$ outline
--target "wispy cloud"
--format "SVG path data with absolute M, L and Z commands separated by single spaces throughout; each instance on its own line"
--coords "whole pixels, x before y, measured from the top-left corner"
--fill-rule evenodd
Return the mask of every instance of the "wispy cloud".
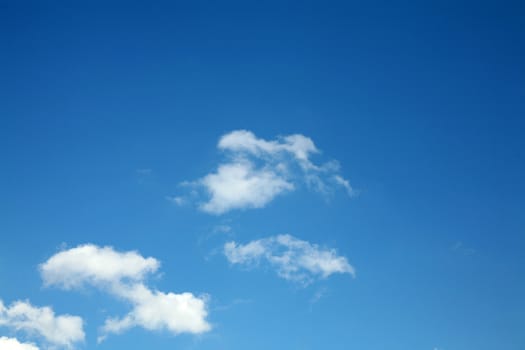
M 232 227 L 230 225 L 222 224 L 223 225 L 218 225 L 214 226 L 213 231 L 213 232 L 218 233 L 229 233 L 232 231 Z
M 333 274 L 349 274 L 355 278 L 355 271 L 354 267 L 350 265 L 346 257 L 338 255 L 334 249 L 322 248 L 317 245 L 296 238 L 290 235 L 278 235 L 249 242 L 245 244 L 240 244 L 233 241 L 226 243 L 223 248 L 224 254 L 231 264 L 249 267 L 255 267 L 262 263 L 266 263 L 270 266 L 274 268 L 279 276 L 284 279 L 301 283 L 306 285 L 319 278 L 326 278 Z
M 218 305 L 214 307 L 214 311 L 223 311 L 228 310 L 233 307 L 239 305 L 249 304 L 253 303 L 253 300 L 249 299 L 245 299 L 239 298 L 238 299 L 234 299 L 234 300 L 227 304 L 222 305 Z
M 181 196 L 166 196 L 166 199 L 171 202 L 179 206 L 183 206 L 183 205 L 187 204 L 188 200 L 185 197 Z
M 131 304 L 133 309 L 126 315 L 120 318 L 116 317 L 108 318 L 102 328 L 102 334 L 99 340 L 103 340 L 109 333 L 121 333 L 130 328 L 139 326 L 149 330 L 166 330 L 174 334 L 185 333 L 201 333 L 212 329 L 207 320 L 207 296 L 198 297 L 189 292 L 178 294 L 153 290 L 146 286 L 145 280 L 148 275 L 157 272 L 161 262 L 151 257 L 145 258 L 136 252 L 119 252 L 110 247 L 99 247 L 90 243 L 57 253 L 39 266 L 45 286 L 55 286 L 67 290 L 78 289 L 89 286 L 97 288 Z
M 278 196 L 297 189 L 302 183 L 310 189 L 325 194 L 332 193 L 336 187 L 345 189 L 350 196 L 355 194 L 348 180 L 341 176 L 338 161 L 332 161 L 319 165 L 313 163 L 310 156 L 320 153 L 311 138 L 298 134 L 280 137 L 274 140 L 266 140 L 255 136 L 252 132 L 245 130 L 236 130 L 222 136 L 219 141 L 217 146 L 226 156 L 226 160 L 218 165 L 217 170 L 195 181 L 183 183 L 190 186 L 194 189 L 204 189 L 207 199 L 200 202 L 199 207 L 202 211 L 212 214 L 222 214 L 235 209 L 262 208 Z
M 65 315 L 56 315 L 52 308 L 47 306 L 43 307 L 37 307 L 32 305 L 27 301 L 18 301 L 14 302 L 9 306 L 5 306 L 0 299 L 0 326 L 4 326 L 19 331 L 23 331 L 31 335 L 35 334 L 43 338 L 46 342 L 55 347 L 66 348 L 70 348 L 76 343 L 83 341 L 85 336 L 83 329 L 83 319 L 77 316 Z M 2 342 L 21 349 L 31 349 L 32 345 L 18 343 L 17 341 L 12 339 L 3 338 Z M 6 345 L 6 347 L 0 346 L 0 349 L 12 349 Z
M 342 186 L 347 192 L 349 196 L 353 196 L 357 195 L 357 191 L 353 189 L 348 180 L 344 179 L 342 176 L 338 175 L 334 175 L 334 179 L 336 183 Z
M 153 170 L 148 168 L 139 168 L 141 169 L 136 169 L 136 173 L 137 175 L 146 176 L 153 174 Z
M 311 298 L 310 301 L 310 303 L 311 305 L 316 303 L 327 294 L 328 289 L 325 287 L 322 288 L 318 289 Z
M 152 169 L 146 168 L 135 169 L 135 175 L 137 183 L 142 184 L 140 185 L 145 184 L 153 179 L 153 177 L 154 173 Z
M 473 248 L 465 246 L 463 242 L 459 241 L 457 241 L 452 245 L 450 249 L 453 251 L 460 253 L 464 255 L 474 255 L 476 252 L 477 251 Z

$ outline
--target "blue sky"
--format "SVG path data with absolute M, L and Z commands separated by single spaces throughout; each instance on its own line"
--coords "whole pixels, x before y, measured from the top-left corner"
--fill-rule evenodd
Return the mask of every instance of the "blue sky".
M 282 2 L 160 2 L 154 5 L 135 2 L 77 4 L 0 1 L 0 143 L 2 170 L 0 174 L 0 350 L 36 349 L 338 349 L 519 350 L 525 348 L 525 223 L 524 208 L 525 180 L 525 45 L 524 5 L 518 1 L 488 2 Z

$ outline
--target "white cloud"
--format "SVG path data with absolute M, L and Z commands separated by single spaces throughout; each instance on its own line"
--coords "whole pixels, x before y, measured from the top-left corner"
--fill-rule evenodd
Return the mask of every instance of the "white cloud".
M 226 154 L 228 160 L 218 165 L 217 170 L 193 182 L 183 182 L 184 185 L 191 184 L 193 189 L 200 188 L 206 191 L 208 199 L 200 203 L 199 208 L 204 211 L 213 214 L 222 214 L 234 209 L 257 208 L 264 207 L 276 197 L 281 194 L 292 191 L 303 182 L 309 189 L 326 194 L 332 193 L 335 187 L 343 187 L 350 194 L 354 194 L 349 182 L 339 174 L 339 164 L 334 160 L 318 166 L 311 161 L 311 156 L 320 152 L 311 139 L 303 135 L 297 134 L 285 136 L 269 141 L 255 136 L 252 132 L 245 130 L 236 130 L 222 136 L 219 141 L 217 147 Z M 189 197 L 177 197 L 181 200 L 189 200 Z M 190 197 L 196 197 L 194 192 Z
M 290 135 L 278 140 L 268 141 L 256 137 L 252 132 L 245 130 L 237 130 L 223 135 L 219 141 L 218 147 L 224 150 L 228 150 L 236 152 L 245 152 L 261 156 L 270 155 L 274 155 L 281 152 L 287 152 L 292 154 L 297 159 L 303 161 L 308 161 L 309 155 L 313 153 L 320 153 L 311 139 L 299 134 Z
M 345 257 L 337 255 L 336 251 L 333 249 L 322 248 L 317 245 L 296 238 L 290 235 L 279 235 L 253 241 L 246 244 L 239 244 L 235 242 L 229 242 L 224 245 L 224 254 L 230 263 L 248 266 L 253 266 L 265 261 L 275 268 L 279 276 L 285 279 L 300 282 L 306 284 L 311 282 L 316 278 L 326 278 L 335 273 L 349 274 L 355 277 L 355 269 L 350 265 Z
M 351 186 L 348 180 L 344 179 L 343 177 L 339 175 L 335 175 L 334 178 L 335 182 L 345 188 L 348 194 L 348 195 L 353 196 L 357 193 L 356 192 Z
M 70 348 L 76 343 L 84 340 L 85 335 L 83 329 L 83 321 L 79 316 L 63 315 L 56 316 L 53 310 L 49 307 L 38 307 L 32 306 L 28 301 L 17 301 L 13 303 L 7 308 L 0 299 L 0 326 L 4 326 L 19 331 L 23 331 L 31 335 L 35 334 L 42 337 L 49 343 L 55 346 Z
M 87 244 L 57 253 L 40 266 L 40 272 L 46 286 L 54 285 L 66 289 L 70 289 L 80 287 L 84 284 L 95 284 L 112 283 L 125 280 L 136 281 L 143 280 L 146 275 L 155 271 L 159 268 L 160 264 L 155 258 L 144 258 L 139 254 L 133 251 L 123 253 L 117 252 L 110 247 L 99 247 L 91 244 Z
M 14 338 L 0 337 L 0 349 L 3 350 L 38 350 L 40 349 L 36 346 L 32 344 L 28 343 L 22 343 L 18 341 L 18 340 Z
M 276 196 L 281 193 L 292 189 L 295 187 L 279 175 L 271 170 L 259 169 L 254 169 L 253 164 L 247 161 L 232 163 L 221 165 L 216 173 L 210 174 L 203 178 L 201 182 L 207 189 L 211 195 L 211 199 L 207 202 L 201 205 L 201 209 L 209 213 L 220 214 L 233 209 L 250 208 L 259 208 L 264 206 Z
M 212 328 L 206 320 L 207 314 L 207 296 L 198 297 L 188 292 L 179 294 L 169 293 L 153 290 L 146 286 L 145 281 L 147 275 L 156 272 L 160 264 L 155 258 L 143 258 L 138 252 L 118 252 L 110 247 L 100 247 L 93 245 L 85 245 L 57 253 L 40 266 L 42 277 L 46 286 L 57 286 L 64 289 L 72 289 L 90 285 L 98 288 L 118 298 L 126 301 L 132 305 L 132 310 L 122 318 L 108 318 L 102 328 L 102 340 L 108 333 L 120 333 L 132 327 L 139 326 L 149 330 L 166 330 L 174 334 L 183 333 L 200 333 L 208 331 Z
M 237 245 L 237 243 L 232 241 L 225 244 L 224 248 L 224 252 L 227 258 L 231 263 L 236 264 L 249 264 L 255 261 L 260 259 L 268 250 L 266 240 L 256 240 L 248 243 L 244 245 Z
M 141 326 L 149 330 L 154 330 L 165 329 L 175 334 L 184 332 L 191 333 L 200 333 L 210 330 L 210 326 L 205 320 L 207 315 L 206 306 L 206 297 L 201 298 L 197 298 L 191 293 L 174 294 L 150 290 L 142 284 L 136 284 L 128 289 L 124 289 L 117 291 L 120 296 L 130 301 L 135 305 L 133 310 L 127 315 L 121 319 L 114 318 L 106 320 L 104 327 L 105 333 L 119 333 L 133 326 Z

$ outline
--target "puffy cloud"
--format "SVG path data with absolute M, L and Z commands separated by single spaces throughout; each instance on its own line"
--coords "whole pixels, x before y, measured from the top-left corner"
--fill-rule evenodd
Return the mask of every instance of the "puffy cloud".
M 248 266 L 255 266 L 262 262 L 266 262 L 275 268 L 279 276 L 285 279 L 300 282 L 306 284 L 311 282 L 316 278 L 326 278 L 335 273 L 349 274 L 355 277 L 355 271 L 354 267 L 350 265 L 345 257 L 337 255 L 337 252 L 333 249 L 322 248 L 317 245 L 296 238 L 290 235 L 279 235 L 258 240 L 252 241 L 246 244 L 239 244 L 233 241 L 229 242 L 224 245 L 224 254 L 230 263 Z
M 231 263 L 236 264 L 242 264 L 251 263 L 258 260 L 266 254 L 268 250 L 268 239 L 264 240 L 258 240 L 250 242 L 244 245 L 238 244 L 234 241 L 226 243 L 224 247 L 224 252 L 227 258 Z
M 252 132 L 245 130 L 237 130 L 222 136 L 219 141 L 218 146 L 219 149 L 228 150 L 236 152 L 245 152 L 261 156 L 274 155 L 280 153 L 291 153 L 297 159 L 303 161 L 308 161 L 310 154 L 319 152 L 312 140 L 309 138 L 299 134 L 290 135 L 278 140 L 267 141 L 256 137 Z
M 304 183 L 309 189 L 326 194 L 332 193 L 335 187 L 342 187 L 350 194 L 354 193 L 348 181 L 339 174 L 339 164 L 334 160 L 321 165 L 314 164 L 309 157 L 320 152 L 312 140 L 304 135 L 297 134 L 285 136 L 269 141 L 255 136 L 252 132 L 245 130 L 236 130 L 222 136 L 219 141 L 217 147 L 227 155 L 226 161 L 218 165 L 217 170 L 193 182 L 184 182 L 183 185 L 192 185 L 192 195 L 188 197 L 177 196 L 181 200 L 195 199 L 195 189 L 204 189 L 208 198 L 199 204 L 199 209 L 212 214 L 222 214 L 234 209 L 257 208 L 262 208 L 279 195 L 296 189 L 299 184 Z
M 138 281 L 142 280 L 146 274 L 157 271 L 161 264 L 154 258 L 144 258 L 136 252 L 127 252 L 123 253 L 117 252 L 109 247 L 98 247 L 94 245 L 88 244 L 57 253 L 40 266 L 41 275 L 45 285 L 52 285 L 59 286 L 65 289 L 69 289 L 82 286 L 83 283 L 92 284 L 111 283 L 124 280 Z
M 41 275 L 46 286 L 55 286 L 65 289 L 76 289 L 89 285 L 96 287 L 132 305 L 132 310 L 122 318 L 113 317 L 106 320 L 102 330 L 101 341 L 108 333 L 120 333 L 132 327 L 139 326 L 149 330 L 166 330 L 174 334 L 183 333 L 201 333 L 212 329 L 207 320 L 207 296 L 198 297 L 188 292 L 179 294 L 169 293 L 153 290 L 146 286 L 145 280 L 148 275 L 158 270 L 160 263 L 154 258 L 145 258 L 136 252 L 118 252 L 110 247 L 100 247 L 93 245 L 83 245 L 57 253 L 40 266 Z
M 292 190 L 294 186 L 272 170 L 266 170 L 254 169 L 250 162 L 245 161 L 221 165 L 216 173 L 210 174 L 203 178 L 201 182 L 207 189 L 211 195 L 211 199 L 207 202 L 201 205 L 201 209 L 207 212 L 217 214 L 221 214 L 232 209 L 251 208 L 259 208 L 264 206 L 276 196 L 281 193 L 288 190 Z
M 7 350 L 38 350 L 40 349 L 36 346 L 32 344 L 28 343 L 22 343 L 18 341 L 18 340 L 14 338 L 0 337 L 0 349 Z
M 5 326 L 18 331 L 23 331 L 29 334 L 35 334 L 40 336 L 52 345 L 69 348 L 73 346 L 75 343 L 83 341 L 85 336 L 83 329 L 83 321 L 79 316 L 63 315 L 56 316 L 53 310 L 49 307 L 36 307 L 25 301 L 17 301 L 7 308 L 0 299 L 0 326 Z
M 133 310 L 127 315 L 121 319 L 107 319 L 103 328 L 106 333 L 119 333 L 133 326 L 141 326 L 149 330 L 154 330 L 165 329 L 175 334 L 184 332 L 193 333 L 200 333 L 210 330 L 210 326 L 205 320 L 207 315 L 206 306 L 206 298 L 196 298 L 193 294 L 189 293 L 176 294 L 153 291 L 141 284 L 137 284 L 128 289 L 117 291 L 120 296 L 130 301 L 135 305 Z

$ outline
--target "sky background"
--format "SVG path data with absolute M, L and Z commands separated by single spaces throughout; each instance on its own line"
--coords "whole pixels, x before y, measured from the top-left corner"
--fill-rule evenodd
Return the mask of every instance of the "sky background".
M 81 315 L 85 322 L 86 339 L 78 349 L 259 349 L 520 350 L 525 348 L 525 178 L 525 3 L 518 1 L 343 2 L 281 1 L 256 2 L 180 1 L 148 4 L 133 2 L 75 4 L 57 1 L 47 6 L 34 2 L 0 1 L 0 238 L 0 299 L 6 304 L 25 299 L 37 306 L 51 305 L 57 314 Z M 215 170 L 223 158 L 216 145 L 221 135 L 244 128 L 267 140 L 296 133 L 310 137 L 322 152 L 311 158 L 319 163 L 336 159 L 358 195 L 349 198 L 342 190 L 326 196 L 301 187 L 277 197 L 262 209 L 233 210 L 221 215 L 209 215 L 192 205 L 178 206 L 166 198 L 182 193 L 181 182 L 196 180 Z M 134 250 L 162 261 L 161 273 L 147 283 L 158 290 L 210 295 L 207 319 L 214 329 L 199 335 L 133 329 L 97 344 L 97 331 L 108 315 L 123 315 L 129 306 L 90 287 L 77 293 L 44 287 L 37 267 L 60 250 L 86 243 L 113 247 L 120 252 Z M 304 286 L 278 277 L 271 267 L 249 269 L 232 266 L 221 252 L 224 242 L 234 240 L 241 243 L 286 233 L 320 246 L 336 249 L 357 271 L 355 278 L 340 273 Z M 0 335 L 42 344 L 40 338 L 0 327 Z

